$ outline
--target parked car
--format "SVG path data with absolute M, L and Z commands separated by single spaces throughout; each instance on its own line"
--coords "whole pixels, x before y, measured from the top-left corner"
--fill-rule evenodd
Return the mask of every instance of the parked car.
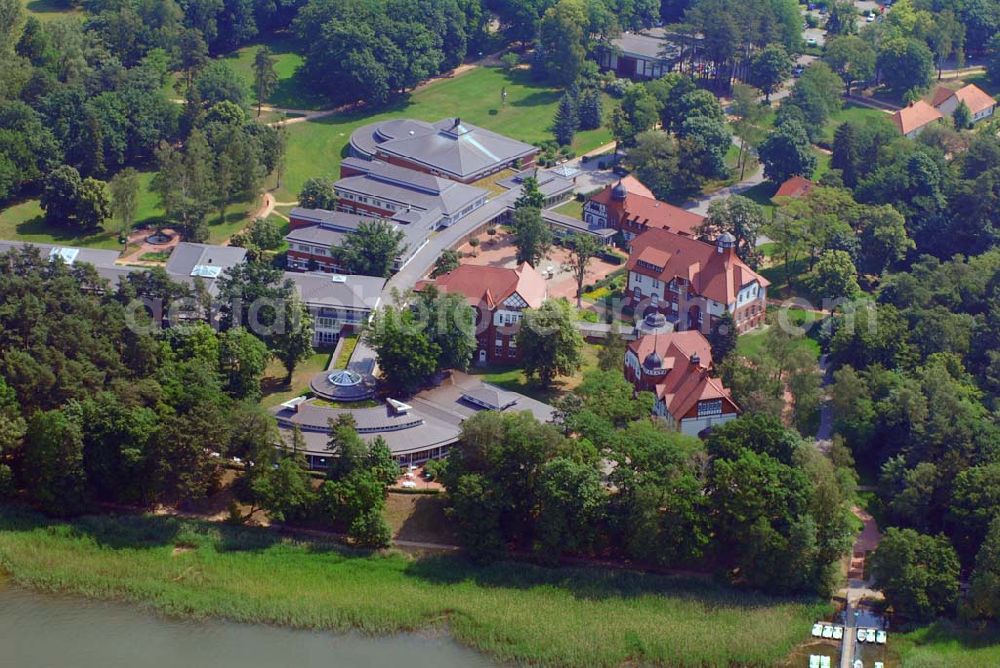
M 812 37 L 808 37 L 806 41 L 807 46 L 811 47 L 815 47 L 818 43 L 816 38 Z

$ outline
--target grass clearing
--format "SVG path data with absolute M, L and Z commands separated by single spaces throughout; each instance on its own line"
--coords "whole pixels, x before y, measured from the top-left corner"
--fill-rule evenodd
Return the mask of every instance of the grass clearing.
M 278 107 L 294 109 L 313 110 L 328 108 L 331 104 L 328 98 L 311 89 L 297 72 L 305 60 L 299 51 L 295 37 L 286 33 L 277 33 L 264 39 L 242 47 L 221 58 L 245 82 L 250 94 L 249 100 L 255 101 L 253 63 L 259 48 L 264 45 L 268 46 L 275 61 L 275 68 L 278 78 L 278 83 L 273 93 L 267 98 L 266 103 Z
M 38 200 L 28 200 L 9 206 L 0 211 L 0 239 L 81 247 L 121 250 L 123 246 L 119 243 L 117 232 L 100 230 L 89 234 L 80 234 L 73 231 L 48 224 L 44 218 L 44 213 L 40 207 Z
M 881 117 L 887 120 L 891 118 L 890 114 L 880 110 L 847 102 L 842 108 L 831 114 L 824 128 L 820 141 L 828 144 L 832 144 L 837 127 L 845 122 L 852 121 L 865 124 L 875 121 Z
M 900 654 L 901 664 L 909 668 L 938 668 L 946 666 L 950 668 L 976 668 L 1000 665 L 1000 628 L 993 626 L 980 631 L 966 630 L 948 621 L 940 621 L 932 625 L 907 634 L 898 634 L 893 637 L 893 647 Z
M 583 202 L 573 198 L 552 210 L 557 213 L 571 217 L 578 220 L 583 220 Z
M 274 194 L 278 201 L 290 201 L 295 199 L 303 183 L 310 177 L 339 177 L 339 161 L 345 155 L 350 134 L 360 126 L 380 120 L 403 117 L 434 121 L 458 114 L 465 121 L 529 143 L 551 140 L 550 122 L 554 115 L 561 93 L 559 89 L 537 84 L 526 71 L 518 70 L 508 73 L 499 68 L 480 67 L 457 76 L 433 82 L 377 113 L 366 111 L 336 115 L 288 126 L 288 148 L 287 171 L 281 187 Z M 576 133 L 572 148 L 578 155 L 611 141 L 609 130 L 603 128 Z M 505 88 L 508 93 L 507 103 L 501 107 L 500 91 Z
M 0 238 L 4 239 L 40 243 L 60 244 L 72 246 L 120 250 L 122 246 L 118 241 L 116 228 L 118 224 L 113 218 L 105 221 L 104 228 L 90 234 L 80 235 L 48 224 L 37 200 L 32 199 L 11 205 L 0 211 Z M 164 211 L 160 205 L 158 195 L 151 190 L 151 184 L 155 171 L 139 171 L 140 188 L 135 223 L 135 228 L 154 227 L 164 221 Z M 210 230 L 213 222 L 212 213 L 209 217 Z M 231 209 L 234 211 L 240 207 L 235 204 Z M 241 216 L 246 217 L 245 211 Z
M 281 624 L 295 627 L 385 633 L 443 627 L 458 640 L 505 661 L 560 666 L 680 665 L 691 666 L 716 665 L 770 666 L 788 654 L 807 633 L 814 619 L 829 612 L 829 604 L 808 600 L 777 599 L 735 591 L 710 582 L 606 569 L 545 569 L 522 563 L 501 563 L 479 568 L 456 556 L 409 558 L 396 554 L 351 552 L 329 543 L 295 542 L 268 531 L 152 516 L 85 517 L 73 522 L 49 522 L 33 512 L 9 508 L 0 508 L 0 562 L 15 584 L 51 591 L 141 603 L 161 613 L 191 618 L 217 616 L 240 622 Z M 175 553 L 178 544 L 190 549 Z
M 262 397 L 261 404 L 266 408 L 275 406 L 295 397 L 300 396 L 309 390 L 309 382 L 314 375 L 326 369 L 329 363 L 332 352 L 332 348 L 316 349 L 311 356 L 296 366 L 291 383 L 285 382 L 287 372 L 283 364 L 277 359 L 271 360 L 264 374 L 262 381 Z
M 42 21 L 52 20 L 60 17 L 73 16 L 83 18 L 83 11 L 78 7 L 74 6 L 69 0 L 23 0 L 23 4 L 28 14 L 36 17 Z

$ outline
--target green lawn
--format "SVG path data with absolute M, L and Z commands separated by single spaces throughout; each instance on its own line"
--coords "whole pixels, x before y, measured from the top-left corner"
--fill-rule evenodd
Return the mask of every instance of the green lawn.
M 800 309 L 790 308 L 786 314 L 787 322 L 793 326 L 805 329 L 808 333 L 795 337 L 796 347 L 807 350 L 812 357 L 818 359 L 821 353 L 819 342 L 814 338 L 819 329 L 820 318 Z M 758 330 L 741 335 L 738 340 L 737 347 L 738 354 L 748 357 L 756 357 L 761 351 L 766 338 L 766 330 L 762 331 Z M 778 320 L 777 308 L 771 307 L 768 313 L 771 326 L 777 326 Z
M 480 568 L 457 556 L 409 557 L 396 554 L 349 552 L 332 543 L 294 542 L 270 531 L 151 516 L 86 517 L 73 522 L 49 522 L 33 512 L 0 507 L 0 559 L 13 584 L 98 598 L 138 602 L 165 614 L 193 618 L 216 616 L 239 622 L 284 624 L 295 627 L 385 633 L 431 629 L 445 630 L 457 640 L 512 664 L 606 667 L 626 665 L 772 666 L 808 635 L 811 623 L 831 610 L 827 603 L 773 598 L 732 590 L 706 580 L 694 580 L 602 568 L 542 568 L 523 563 L 502 562 Z
M 812 148 L 812 149 L 817 158 L 816 167 L 813 173 L 811 181 L 817 182 L 823 175 L 829 171 L 832 157 L 829 153 L 822 151 L 815 147 Z
M 478 68 L 461 75 L 433 83 L 378 113 L 364 112 L 338 115 L 287 126 L 289 136 L 287 170 L 282 186 L 275 194 L 279 201 L 293 201 L 307 178 L 319 176 L 339 177 L 339 162 L 345 153 L 350 134 L 361 125 L 378 120 L 402 117 L 410 117 L 428 121 L 436 121 L 449 116 L 460 115 L 463 120 L 529 143 L 553 139 L 549 127 L 558 103 L 560 90 L 532 82 L 529 72 L 519 70 L 508 74 L 499 68 Z M 577 133 L 572 148 L 579 154 L 593 149 L 610 141 L 610 132 L 603 128 Z M 500 90 L 507 88 L 508 96 L 506 105 L 500 106 Z
M 769 181 L 764 181 L 741 193 L 741 194 L 764 208 L 766 217 L 769 221 L 773 217 L 776 206 L 771 199 L 777 190 L 777 186 Z
M 57 244 L 71 246 L 121 250 L 122 246 L 119 242 L 116 232 L 102 230 L 92 234 L 82 235 L 64 230 L 46 223 L 41 209 L 37 200 L 29 200 L 0 209 L 0 239 L 40 243 Z
M 328 348 L 324 350 L 317 350 L 304 361 L 297 365 L 290 384 L 285 384 L 286 370 L 282 363 L 276 359 L 272 359 L 267 368 L 261 382 L 263 394 L 261 404 L 266 408 L 276 406 L 288 400 L 301 395 L 309 391 L 309 383 L 313 376 L 327 368 L 332 354 L 332 349 Z
M 0 210 L 0 239 L 45 243 L 56 243 L 71 246 L 113 249 L 120 249 L 114 220 L 106 220 L 104 229 L 92 234 L 82 235 L 70 233 L 46 223 L 37 200 L 28 200 Z M 225 222 L 221 221 L 217 211 L 210 212 L 207 218 L 209 233 L 209 243 L 221 243 L 240 230 L 246 225 L 249 213 L 256 208 L 257 202 L 235 203 L 229 207 Z M 145 171 L 139 173 L 140 189 L 135 227 L 151 227 L 162 221 L 163 213 L 156 194 L 150 190 L 150 184 L 155 172 Z
M 1000 665 L 1000 630 L 995 627 L 981 632 L 976 632 L 959 628 L 948 622 L 939 622 L 931 626 L 909 633 L 892 637 L 892 645 L 900 656 L 902 665 L 908 668 L 975 668 Z
M 553 209 L 556 212 L 579 220 L 583 220 L 583 207 L 584 203 L 574 198 Z
M 845 122 L 852 121 L 863 123 L 868 123 L 879 118 L 883 118 L 887 120 L 891 118 L 888 113 L 868 107 L 848 103 L 842 108 L 831 115 L 823 129 L 823 134 L 820 140 L 828 144 L 832 144 L 837 126 Z
M 308 85 L 297 75 L 297 71 L 304 61 L 303 56 L 297 52 L 296 41 L 290 34 L 277 34 L 260 41 L 243 47 L 223 57 L 224 61 L 243 79 L 251 92 L 250 99 L 255 101 L 256 97 L 253 88 L 254 79 L 253 62 L 260 46 L 265 45 L 269 47 L 276 62 L 275 69 L 278 76 L 278 84 L 274 92 L 267 98 L 266 102 L 278 107 L 310 110 L 327 108 L 331 104 L 326 97 L 310 90 Z

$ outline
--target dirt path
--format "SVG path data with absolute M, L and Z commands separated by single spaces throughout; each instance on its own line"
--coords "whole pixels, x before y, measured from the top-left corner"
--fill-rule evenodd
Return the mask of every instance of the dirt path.
M 881 593 L 871 588 L 871 581 L 866 579 L 864 575 L 865 560 L 868 554 L 877 547 L 882 536 L 872 515 L 862 508 L 855 506 L 852 511 L 856 517 L 862 521 L 863 528 L 856 538 L 853 548 L 848 574 L 847 601 L 852 604 L 864 598 L 881 598 Z

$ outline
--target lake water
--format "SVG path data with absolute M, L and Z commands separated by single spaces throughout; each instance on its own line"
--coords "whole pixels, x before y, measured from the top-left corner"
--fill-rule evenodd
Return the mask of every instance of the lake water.
M 46 595 L 11 587 L 5 588 L 0 581 L 0 668 L 379 668 L 391 666 L 401 668 L 474 668 L 498 665 L 444 637 L 413 635 L 374 637 L 291 630 L 274 627 L 236 624 L 219 621 L 181 621 L 164 619 L 133 606 Z

